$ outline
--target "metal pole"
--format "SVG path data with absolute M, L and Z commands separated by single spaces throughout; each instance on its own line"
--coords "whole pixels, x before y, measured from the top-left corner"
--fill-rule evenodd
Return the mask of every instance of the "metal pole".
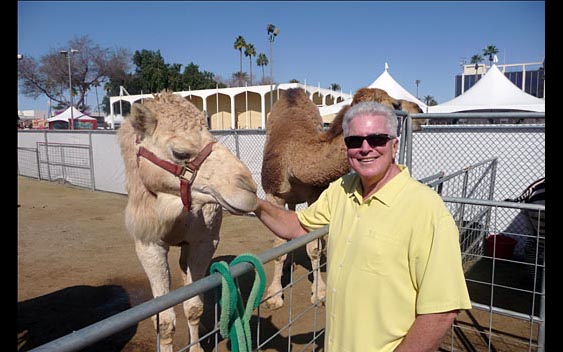
M 73 109 L 74 105 L 73 104 L 72 83 L 71 59 L 71 55 L 80 51 L 75 49 L 70 48 L 68 51 L 62 50 L 61 49 L 60 53 L 66 55 L 67 59 L 68 66 L 69 84 L 70 105 L 71 115 L 71 120 L 69 124 L 69 129 L 73 129 L 74 116 L 73 115 Z
M 71 118 L 69 126 L 69 129 L 73 130 L 73 121 L 74 123 L 73 114 L 73 101 L 72 86 L 71 67 L 70 57 L 72 48 L 71 50 L 70 50 L 66 53 L 68 65 L 69 82 L 69 86 L 70 104 Z
M 273 82 L 273 36 L 271 36 L 270 39 L 270 81 L 271 79 L 270 88 L 270 113 L 272 108 L 273 102 L 273 86 L 272 88 Z

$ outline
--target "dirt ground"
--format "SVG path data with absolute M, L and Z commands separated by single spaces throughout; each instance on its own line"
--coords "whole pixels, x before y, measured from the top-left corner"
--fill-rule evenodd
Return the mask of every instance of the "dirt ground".
M 133 242 L 125 230 L 123 216 L 126 200 L 124 195 L 92 191 L 67 185 L 18 177 L 17 307 L 18 351 L 26 351 L 151 299 L 150 286 L 135 254 Z M 459 316 L 459 323 L 461 327 L 448 334 L 441 351 L 536 351 L 527 347 L 528 339 L 537 339 L 537 327 L 531 328 L 528 322 L 500 315 L 493 315 L 474 309 Z M 261 351 L 313 351 L 313 346 L 306 347 L 313 335 L 315 325 L 318 331 L 323 325 L 324 310 L 310 311 L 302 316 L 293 327 L 284 329 L 290 317 L 294 318 L 309 304 L 310 282 L 304 267 L 311 266 L 303 251 L 296 253 L 296 268 L 293 276 L 303 276 L 293 291 L 291 299 L 295 307 L 290 310 L 288 304 L 276 312 L 261 308 L 259 318 L 254 317 L 250 325 L 261 324 L 261 342 L 281 328 L 281 333 L 271 339 Z M 229 261 L 241 253 L 249 252 L 257 254 L 271 248 L 274 236 L 253 216 L 234 216 L 226 213 L 223 221 L 220 244 L 213 260 Z M 147 319 L 83 351 L 155 351 L 156 337 L 151 321 Z M 176 306 L 177 329 L 175 351 L 187 344 L 187 327 L 181 307 Z M 169 257 L 174 289 L 181 286 L 180 272 L 177 264 L 180 251 L 173 247 Z M 201 336 L 214 326 L 212 305 L 207 298 Z M 210 338 L 201 343 L 206 351 L 213 351 L 214 341 Z M 220 341 L 218 351 L 228 351 L 227 341 Z M 272 271 L 272 262 L 265 265 L 268 282 Z M 315 350 L 322 351 L 322 338 Z M 478 294 L 471 292 L 472 298 Z
M 17 276 L 18 324 L 18 351 L 26 351 L 151 299 L 150 286 L 135 253 L 133 241 L 126 232 L 124 224 L 124 210 L 127 198 L 123 195 L 92 191 L 72 186 L 22 177 L 18 177 L 18 259 Z M 274 236 L 253 216 L 236 216 L 225 213 L 221 233 L 221 240 L 213 260 L 229 262 L 239 254 L 249 252 L 257 254 L 272 248 Z M 296 305 L 290 313 L 288 304 L 276 311 L 260 308 L 260 321 L 263 341 L 288 323 L 288 317 L 303 309 L 310 300 L 310 283 L 303 267 L 308 265 L 306 255 L 303 251 L 296 254 L 296 261 L 304 266 L 295 266 L 294 275 L 304 276 L 293 292 L 293 302 L 304 302 Z M 156 337 L 152 322 L 148 319 L 87 350 L 92 351 L 155 351 Z M 268 342 L 263 351 L 287 351 L 288 342 L 300 351 L 312 337 L 310 311 L 291 330 L 292 340 L 287 340 L 288 330 Z M 188 339 L 187 326 L 181 306 L 176 306 L 177 330 L 174 346 L 176 351 L 185 346 Z M 173 289 L 182 286 L 178 264 L 179 248 L 171 248 L 169 259 L 172 275 Z M 205 299 L 206 313 L 202 320 L 204 326 L 200 331 L 202 335 L 214 327 L 212 303 Z M 202 343 L 207 352 L 213 350 L 214 340 Z M 264 267 L 269 280 L 272 270 L 272 263 L 267 263 Z M 219 345 L 220 351 L 228 351 L 223 340 Z M 322 328 L 318 320 L 315 326 Z M 322 307 L 319 314 L 325 315 Z

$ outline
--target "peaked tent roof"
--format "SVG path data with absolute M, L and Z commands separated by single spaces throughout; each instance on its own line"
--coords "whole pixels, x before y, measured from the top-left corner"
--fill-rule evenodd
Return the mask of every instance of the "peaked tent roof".
M 496 65 L 493 65 L 479 81 L 469 89 L 462 94 L 453 99 L 438 105 L 428 107 L 428 113 L 443 113 L 482 110 L 513 110 L 539 112 L 545 112 L 545 100 L 531 95 L 524 92 L 514 84 L 500 71 Z
M 426 111 L 426 104 L 425 104 L 410 93 L 392 78 L 388 71 L 389 67 L 387 63 L 385 63 L 385 69 L 383 73 L 372 83 L 367 88 L 377 88 L 385 90 L 390 96 L 396 99 L 402 99 L 410 101 L 415 103 L 420 106 L 423 111 Z
M 61 113 L 48 119 L 49 122 L 58 121 L 64 121 L 68 122 L 71 118 L 71 108 L 73 109 L 72 112 L 72 116 L 75 121 L 77 119 L 83 121 L 88 120 L 88 121 L 92 120 L 96 120 L 96 119 L 85 114 L 81 112 L 73 106 L 74 107 L 69 107 L 68 109 Z

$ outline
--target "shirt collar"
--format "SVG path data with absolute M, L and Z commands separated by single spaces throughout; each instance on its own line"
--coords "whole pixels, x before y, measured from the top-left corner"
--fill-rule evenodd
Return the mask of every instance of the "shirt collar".
M 390 207 L 393 201 L 404 187 L 410 177 L 410 173 L 407 167 L 401 164 L 396 164 L 400 170 L 400 173 L 395 176 L 380 189 L 365 200 L 365 203 L 369 203 L 375 199 Z M 362 194 L 360 177 L 356 175 L 355 183 L 353 186 L 351 196 L 355 197 L 357 201 L 361 204 L 363 199 Z

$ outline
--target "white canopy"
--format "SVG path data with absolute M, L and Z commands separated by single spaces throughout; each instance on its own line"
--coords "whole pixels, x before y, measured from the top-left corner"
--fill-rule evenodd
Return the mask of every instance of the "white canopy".
M 69 107 L 68 109 L 63 112 L 48 119 L 49 122 L 58 121 L 62 121 L 69 122 L 71 118 L 71 108 L 72 110 L 72 116 L 74 120 L 85 121 L 96 121 L 96 119 L 87 115 L 84 114 L 74 107 Z
M 485 110 L 500 110 L 545 112 L 545 100 L 526 93 L 519 88 L 514 84 L 500 71 L 496 65 L 493 65 L 479 81 L 461 95 L 453 99 L 438 105 L 428 107 L 428 113 L 439 113 L 462 112 Z
M 385 69 L 383 73 L 372 83 L 367 88 L 377 88 L 385 90 L 390 96 L 396 99 L 402 99 L 410 101 L 416 103 L 423 110 L 421 111 L 426 111 L 426 104 L 425 104 L 410 93 L 394 80 L 388 71 L 389 67 L 387 63 L 385 63 Z

